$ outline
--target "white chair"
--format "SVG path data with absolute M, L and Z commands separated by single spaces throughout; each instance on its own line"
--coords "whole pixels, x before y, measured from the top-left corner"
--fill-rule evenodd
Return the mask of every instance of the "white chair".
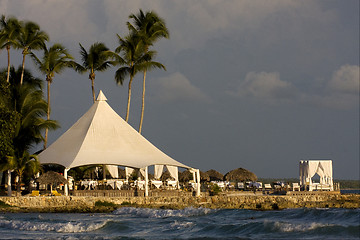
M 299 183 L 292 183 L 292 187 L 293 185 L 292 190 L 295 191 L 300 191 L 300 187 Z
M 145 181 L 143 180 L 139 180 L 138 182 L 137 180 L 137 185 L 140 190 L 144 190 L 145 188 Z
M 177 188 L 177 181 L 172 180 L 168 180 L 167 183 L 167 185 L 173 188 Z
M 271 190 L 272 188 L 271 184 L 264 184 L 265 190 Z

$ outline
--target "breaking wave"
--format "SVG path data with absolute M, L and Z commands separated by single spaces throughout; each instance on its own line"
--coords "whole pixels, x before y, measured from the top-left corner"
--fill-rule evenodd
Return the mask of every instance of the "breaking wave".
M 89 232 L 97 230 L 105 226 L 107 222 L 106 221 L 99 223 L 77 222 L 64 222 L 66 223 L 42 222 L 25 221 L 15 220 L 8 220 L 0 219 L 0 228 L 5 228 L 14 230 L 29 231 L 40 231 L 49 232 L 70 233 L 74 233 Z
M 167 209 L 160 209 L 138 208 L 128 207 L 124 207 L 118 209 L 113 212 L 113 214 L 118 215 L 127 215 L 150 218 L 157 218 L 178 217 L 201 216 L 217 211 L 205 208 L 187 208 L 179 210 Z
M 180 210 L 135 208 L 129 207 L 124 207 L 107 214 L 83 214 L 67 213 L 59 214 L 51 213 L 41 214 L 7 213 L 0 215 L 0 239 L 7 239 L 137 239 L 259 239 L 359 239 L 360 233 L 360 209 L 290 209 L 279 211 L 226 210 L 215 210 L 203 208 L 188 208 Z

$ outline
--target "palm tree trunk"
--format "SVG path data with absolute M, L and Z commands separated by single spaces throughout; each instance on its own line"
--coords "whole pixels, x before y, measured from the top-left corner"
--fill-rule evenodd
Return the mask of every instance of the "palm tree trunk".
M 18 177 L 19 175 L 19 177 L 17 185 L 17 195 L 16 193 L 17 196 L 21 195 L 20 192 L 21 192 L 21 188 L 22 174 L 19 173 Z
M 11 197 L 12 195 L 11 180 L 11 170 L 7 170 L 7 183 L 8 187 L 7 185 L 8 196 Z
M 93 68 L 91 68 L 89 76 L 90 81 L 91 79 L 91 84 L 93 99 L 93 103 L 95 103 L 96 99 L 95 94 L 94 83 L 95 77 L 95 73 Z
M 142 100 L 142 105 L 141 114 L 139 128 L 139 132 L 141 135 L 143 120 L 144 113 L 145 101 L 145 87 L 146 73 L 147 71 L 146 70 L 144 71 L 143 84 Z
M 7 46 L 8 61 L 7 74 L 7 81 L 9 84 L 10 69 L 10 46 Z
M 48 102 L 47 111 L 47 120 L 50 120 L 50 89 L 51 81 L 49 80 L 47 80 L 47 104 Z M 45 150 L 47 146 L 48 131 L 48 128 L 46 128 L 45 131 L 44 148 Z
M 96 98 L 95 97 L 95 93 L 94 84 L 94 80 L 93 79 L 91 80 L 92 84 L 92 88 L 93 102 L 95 103 Z
M 22 69 L 21 77 L 20 81 L 20 85 L 24 84 L 23 83 L 24 72 L 25 66 L 25 59 L 26 55 L 24 54 L 23 54 Z
M 131 85 L 133 80 L 133 76 L 131 76 L 130 79 L 128 89 L 128 95 L 127 108 L 125 121 L 128 122 L 129 116 L 130 103 L 131 99 Z

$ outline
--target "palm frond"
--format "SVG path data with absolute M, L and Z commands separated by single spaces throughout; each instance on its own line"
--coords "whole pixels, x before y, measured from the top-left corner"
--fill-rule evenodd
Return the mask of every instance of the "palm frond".
M 131 70 L 128 66 L 123 66 L 125 67 L 121 67 L 116 71 L 115 75 L 115 79 L 118 85 L 123 85 L 125 78 L 125 77 L 129 75 Z

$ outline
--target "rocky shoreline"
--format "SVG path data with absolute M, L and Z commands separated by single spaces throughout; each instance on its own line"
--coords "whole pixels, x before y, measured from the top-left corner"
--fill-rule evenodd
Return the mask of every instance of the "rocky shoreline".
M 27 196 L 21 197 L 0 197 L 1 204 L 0 207 L 0 212 L 73 212 L 82 213 L 111 212 L 120 207 L 135 207 L 152 208 L 175 209 L 181 209 L 189 207 L 199 208 L 200 207 L 214 209 L 238 209 L 261 210 L 278 210 L 290 208 L 346 208 L 351 209 L 360 208 L 360 195 L 356 194 L 314 194 L 264 195 L 248 193 L 249 194 L 242 194 L 235 192 L 212 196 L 204 195 L 200 197 L 187 196 L 147 197 L 104 197 L 62 196 L 52 197 L 48 196 L 32 197 Z

